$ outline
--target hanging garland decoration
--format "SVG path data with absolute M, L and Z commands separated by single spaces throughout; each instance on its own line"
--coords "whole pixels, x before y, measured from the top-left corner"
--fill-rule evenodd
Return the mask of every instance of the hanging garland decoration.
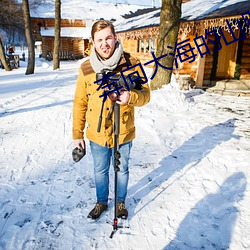
M 236 17 L 220 18 L 208 19 L 196 21 L 186 22 L 181 22 L 179 32 L 180 34 L 184 33 L 186 35 L 190 34 L 195 35 L 193 34 L 204 35 L 206 29 L 208 32 L 213 30 L 217 30 L 218 35 L 219 33 L 219 28 L 228 32 L 231 33 L 230 29 L 228 26 L 227 21 L 228 21 L 233 31 L 234 32 L 239 29 L 237 21 L 238 20 L 242 19 L 242 17 L 240 16 L 234 16 Z
M 144 38 L 157 38 L 159 35 L 159 26 L 152 26 L 154 27 L 149 27 L 133 30 L 131 30 L 123 32 L 117 32 L 118 39 L 119 38 L 128 39 L 132 40 L 136 40 Z
M 238 25 L 237 20 L 242 20 L 242 15 L 237 15 L 239 16 L 208 19 L 195 21 L 181 22 L 180 25 L 179 30 L 179 34 L 181 34 L 185 36 L 198 34 L 196 35 L 204 35 L 205 33 L 206 28 L 208 32 L 214 30 L 218 31 L 217 32 L 219 36 L 220 35 L 219 28 L 220 28 L 225 31 L 231 33 L 231 32 L 226 21 L 228 21 L 233 31 L 234 32 L 239 29 Z M 137 39 L 148 38 L 158 38 L 159 34 L 159 25 L 157 25 L 157 26 L 141 28 L 138 29 L 118 32 L 117 34 L 119 38 L 137 40 Z M 247 27 L 244 22 L 242 28 L 244 28 L 246 33 L 250 34 L 250 27 Z

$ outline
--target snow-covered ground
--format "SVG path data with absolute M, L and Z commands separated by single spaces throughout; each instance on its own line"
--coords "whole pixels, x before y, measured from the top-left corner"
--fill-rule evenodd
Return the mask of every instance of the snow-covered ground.
M 37 58 L 35 74 L 25 76 L 25 63 L 21 61 L 21 67 L 8 72 L 0 69 L 0 249 L 7 250 L 30 249 L 84 250 L 95 249 L 158 250 L 183 249 L 229 249 L 233 250 L 250 249 L 250 193 L 249 189 L 250 177 L 250 99 L 208 94 L 198 90 L 182 92 L 177 89 L 174 81 L 160 90 L 152 91 L 151 102 L 147 105 L 136 110 L 137 138 L 134 140 L 130 164 L 130 177 L 127 201 L 129 213 L 128 223 L 130 228 L 122 228 L 118 230 L 113 239 L 109 238 L 112 228 L 114 214 L 113 207 L 113 172 L 111 168 L 110 198 L 109 209 L 98 222 L 91 223 L 87 221 L 86 216 L 95 203 L 95 193 L 91 153 L 87 143 L 87 155 L 78 163 L 73 163 L 71 155 L 73 145 L 71 137 L 72 103 L 78 69 L 81 61 L 61 62 L 61 69 L 53 72 L 51 63 Z

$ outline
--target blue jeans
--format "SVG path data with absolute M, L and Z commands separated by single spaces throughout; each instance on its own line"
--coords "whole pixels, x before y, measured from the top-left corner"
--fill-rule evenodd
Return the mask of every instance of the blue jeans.
M 94 172 L 95 178 L 96 192 L 97 202 L 101 202 L 105 204 L 109 203 L 108 202 L 109 190 L 109 172 L 111 160 L 112 158 L 112 164 L 114 161 L 114 148 L 109 148 L 106 146 L 104 147 L 90 141 L 90 145 L 91 151 L 93 157 L 94 165 Z M 130 155 L 130 151 L 132 146 L 132 141 L 126 143 L 119 145 L 119 151 L 121 155 L 120 161 L 121 163 L 119 166 L 120 170 L 118 173 L 118 186 L 117 201 L 124 202 L 127 194 L 127 190 L 129 175 L 128 164 Z

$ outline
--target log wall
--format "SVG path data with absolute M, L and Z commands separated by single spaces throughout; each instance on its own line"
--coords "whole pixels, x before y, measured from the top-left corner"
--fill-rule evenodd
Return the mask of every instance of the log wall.
M 77 58 L 81 58 L 85 56 L 84 52 L 85 50 L 88 46 L 88 40 L 84 40 L 76 38 L 61 38 L 60 52 L 61 51 L 68 51 L 72 53 Z M 45 58 L 46 58 L 48 53 L 51 52 L 53 52 L 54 41 L 54 37 L 42 37 L 42 57 Z
M 250 38 L 248 35 L 246 40 L 245 38 L 243 42 L 242 55 L 240 67 L 240 79 L 250 79 Z

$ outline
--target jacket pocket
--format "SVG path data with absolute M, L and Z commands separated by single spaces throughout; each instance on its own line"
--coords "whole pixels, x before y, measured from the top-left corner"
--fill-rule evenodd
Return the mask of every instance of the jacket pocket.
M 127 107 L 123 109 L 125 110 L 120 110 L 122 111 L 121 113 L 120 133 L 123 134 L 128 132 L 134 129 L 134 109 L 129 107 Z

